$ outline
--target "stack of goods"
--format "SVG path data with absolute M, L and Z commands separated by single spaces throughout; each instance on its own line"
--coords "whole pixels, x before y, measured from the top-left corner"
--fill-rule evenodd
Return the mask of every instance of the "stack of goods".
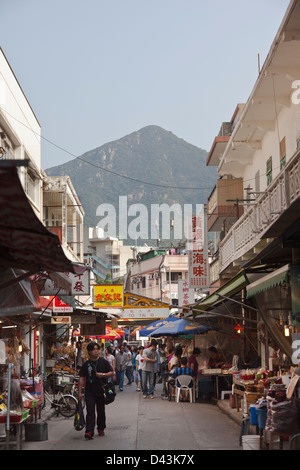
M 23 408 L 25 409 L 32 408 L 37 405 L 37 401 L 36 397 L 32 396 L 27 390 L 23 390 L 22 392 Z
M 16 379 L 12 379 L 10 393 L 10 405 L 9 418 L 11 423 L 16 423 L 20 422 L 28 416 L 28 410 L 24 410 L 23 403 L 22 395 L 20 385 L 20 381 Z M 3 392 L 0 398 L 0 423 L 6 423 L 7 419 L 8 394 Z
M 300 430 L 298 408 L 297 403 L 292 399 L 288 399 L 286 396 L 286 391 L 284 385 L 273 385 L 270 389 L 267 397 L 268 409 L 266 426 L 266 430 L 282 434 L 297 434 Z

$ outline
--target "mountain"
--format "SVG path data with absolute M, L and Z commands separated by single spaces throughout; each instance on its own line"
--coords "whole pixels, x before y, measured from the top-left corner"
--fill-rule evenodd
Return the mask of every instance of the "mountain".
M 47 176 L 69 176 L 85 210 L 85 225 L 94 226 L 99 222 L 100 218 L 96 216 L 96 210 L 99 205 L 105 203 L 114 205 L 118 214 L 119 202 L 119 196 L 127 196 L 128 206 L 137 203 L 143 204 L 149 208 L 151 204 L 159 204 L 166 203 L 170 205 L 177 203 L 181 205 L 206 203 L 208 196 L 216 183 L 217 173 L 215 168 L 206 166 L 207 151 L 190 144 L 158 126 L 150 125 L 120 139 L 103 145 L 87 152 L 81 156 L 66 163 L 45 170 Z M 126 178 L 117 175 L 123 175 L 130 178 Z

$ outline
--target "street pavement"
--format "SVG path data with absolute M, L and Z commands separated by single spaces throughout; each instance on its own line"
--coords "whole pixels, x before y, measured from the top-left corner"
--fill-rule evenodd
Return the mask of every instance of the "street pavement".
M 23 441 L 23 450 L 101 450 L 110 455 L 118 456 L 118 451 L 148 451 L 152 454 L 159 451 L 174 451 L 182 454 L 202 450 L 242 450 L 239 444 L 240 426 L 217 406 L 210 403 L 182 403 L 170 402 L 162 398 L 162 384 L 157 384 L 154 399 L 143 398 L 141 392 L 137 392 L 134 384 L 124 387 L 124 391 L 120 393 L 117 387 L 117 395 L 114 403 L 106 406 L 106 428 L 104 437 L 95 436 L 94 440 L 84 440 L 84 431 L 76 431 L 73 426 L 73 418 L 65 418 L 53 415 L 47 420 L 48 426 L 48 441 Z

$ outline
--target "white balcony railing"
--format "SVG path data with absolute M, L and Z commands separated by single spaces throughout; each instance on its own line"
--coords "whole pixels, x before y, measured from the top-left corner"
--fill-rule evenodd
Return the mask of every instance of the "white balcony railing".
M 271 226 L 300 196 L 300 165 L 299 160 L 300 152 L 299 148 L 294 155 L 288 162 L 269 186 L 264 194 L 257 198 L 254 205 L 249 208 L 230 230 L 220 244 L 220 273 L 234 261 L 238 259 L 254 247 L 263 237 L 263 236 Z

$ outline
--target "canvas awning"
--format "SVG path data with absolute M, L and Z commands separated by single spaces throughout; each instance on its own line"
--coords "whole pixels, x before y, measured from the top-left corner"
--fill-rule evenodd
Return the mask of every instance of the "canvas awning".
M 221 297 L 231 297 L 242 290 L 248 283 L 248 281 L 244 273 L 242 272 L 229 281 L 217 290 L 212 294 L 207 297 L 198 304 L 193 307 L 193 310 L 197 309 L 202 310 L 206 310 L 223 301 L 224 299 Z
M 273 288 L 289 281 L 289 265 L 286 265 L 281 268 L 271 273 L 270 273 L 245 287 L 248 294 L 246 294 L 247 299 L 250 298 L 267 290 Z
M 6 317 L 24 314 L 30 314 L 41 309 L 40 298 L 34 282 L 30 278 L 19 280 L 24 272 L 16 269 L 9 268 L 0 272 L 0 281 L 1 285 L 7 285 L 0 290 L 0 317 Z
M 0 268 L 13 268 L 22 269 L 31 274 L 41 271 L 56 272 L 74 272 L 72 262 L 66 257 L 60 244 L 58 236 L 47 229 L 42 223 L 36 215 L 24 191 L 19 178 L 17 169 L 12 162 L 10 167 L 0 167 Z

